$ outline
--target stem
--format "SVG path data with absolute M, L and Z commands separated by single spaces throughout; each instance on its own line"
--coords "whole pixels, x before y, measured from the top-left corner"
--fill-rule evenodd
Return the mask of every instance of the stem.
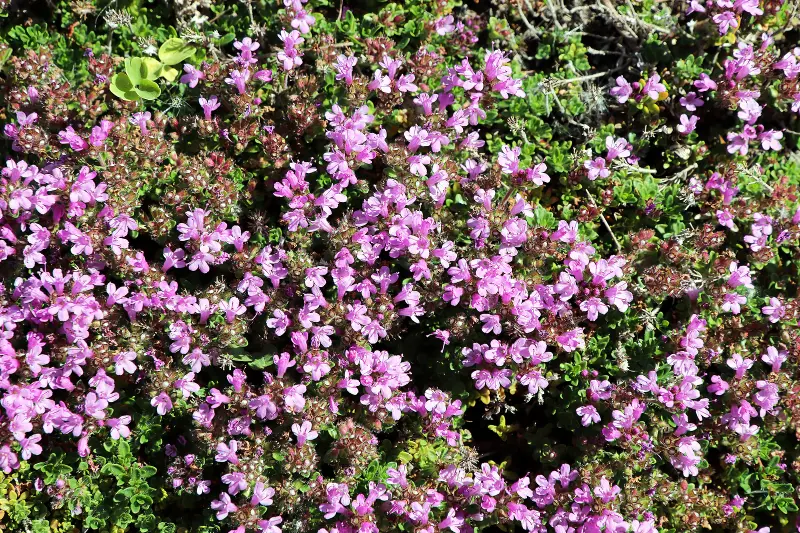
M 547 3 L 549 9 L 553 18 L 553 20 L 557 29 L 562 29 L 562 27 L 558 19 L 557 13 L 553 3 L 554 0 L 548 0 Z
M 523 23 L 527 26 L 529 30 L 535 34 L 538 33 L 535 28 L 527 18 L 522 7 L 522 0 L 517 5 L 518 11 Z
M 506 201 L 507 201 L 515 190 L 516 190 L 514 186 L 511 186 L 502 199 L 499 204 L 501 206 L 505 205 Z
M 603 213 L 600 211 L 600 217 L 603 224 L 611 236 L 612 239 L 619 254 L 622 255 L 622 249 L 621 245 L 616 237 Z M 593 207 L 599 209 L 592 194 L 590 193 L 588 189 L 584 189 L 587 196 L 591 203 Z
M 574 82 L 578 82 L 585 81 L 601 77 L 612 73 L 620 69 L 611 69 L 613 70 L 583 76 L 572 78 L 560 80 L 553 80 L 554 85 L 562 85 Z

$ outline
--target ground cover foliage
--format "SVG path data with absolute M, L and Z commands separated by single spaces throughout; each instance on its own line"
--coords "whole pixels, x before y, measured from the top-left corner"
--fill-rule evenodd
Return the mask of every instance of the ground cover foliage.
M 3 126 L 0 183 L 0 531 L 39 533 L 83 531 L 321 533 L 524 531 L 645 533 L 698 531 L 775 532 L 798 530 L 800 307 L 800 46 L 798 4 L 787 1 L 523 0 L 440 1 L 322 0 L 0 0 L 0 122 Z

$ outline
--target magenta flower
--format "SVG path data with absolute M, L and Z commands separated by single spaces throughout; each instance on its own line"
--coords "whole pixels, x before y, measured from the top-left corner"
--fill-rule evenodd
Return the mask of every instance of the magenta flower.
M 769 304 L 761 308 L 762 313 L 767 316 L 771 323 L 777 323 L 786 315 L 786 307 L 778 298 L 772 297 L 769 300 Z
M 630 83 L 622 76 L 618 76 L 615 81 L 617 85 L 611 89 L 610 92 L 611 96 L 616 97 L 619 104 L 625 103 L 629 98 L 633 92 L 633 89 Z
M 697 115 L 692 115 L 688 117 L 685 113 L 680 116 L 680 124 L 676 127 L 677 131 L 683 135 L 687 135 L 691 133 L 695 130 L 698 119 Z
M 584 163 L 584 167 L 588 172 L 588 179 L 593 181 L 599 178 L 607 178 L 610 174 L 610 170 L 606 166 L 606 160 L 600 156 L 592 160 L 586 160 Z
M 153 407 L 156 407 L 156 410 L 159 415 L 163 416 L 172 409 L 173 405 L 170 397 L 166 392 L 162 392 L 152 399 L 150 403 Z
M 221 493 L 218 500 L 212 501 L 210 505 L 212 510 L 216 511 L 216 517 L 219 521 L 225 519 L 229 514 L 237 511 L 238 507 L 231 502 L 230 496 L 226 493 Z
M 141 135 L 144 136 L 148 135 L 147 123 L 151 118 L 151 113 L 146 111 L 144 112 L 138 112 L 133 114 L 129 119 L 130 124 L 139 125 Z
M 216 449 L 215 461 L 220 462 L 227 462 L 237 466 L 239 462 L 236 452 L 238 448 L 238 444 L 236 440 L 230 440 L 227 444 L 223 442 L 218 443 Z
M 211 120 L 212 112 L 220 107 L 217 96 L 213 95 L 207 99 L 200 97 L 198 101 L 203 110 L 205 120 Z
M 185 73 L 180 79 L 180 83 L 188 84 L 190 88 L 195 88 L 200 80 L 205 79 L 206 77 L 204 72 L 187 63 L 188 64 L 184 64 L 183 69 Z
M 296 423 L 292 425 L 292 431 L 297 438 L 298 446 L 303 446 L 307 441 L 316 439 L 318 435 L 318 432 L 313 430 L 310 422 L 306 420 L 301 423 L 303 424 L 296 424 Z

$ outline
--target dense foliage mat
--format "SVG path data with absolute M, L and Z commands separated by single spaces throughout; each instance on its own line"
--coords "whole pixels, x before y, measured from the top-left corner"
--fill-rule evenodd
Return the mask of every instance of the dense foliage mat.
M 9 532 L 454 533 L 514 531 L 599 533 L 717 531 L 765 533 L 796 530 L 800 481 L 800 87 L 799 4 L 777 0 L 479 0 L 224 0 L 0 0 L 0 115 L 3 159 L 0 188 L 0 530 Z

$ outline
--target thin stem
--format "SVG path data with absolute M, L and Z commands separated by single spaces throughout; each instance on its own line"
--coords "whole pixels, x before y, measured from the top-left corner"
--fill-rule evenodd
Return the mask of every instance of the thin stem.
M 548 0 L 547 3 L 549 9 L 550 9 L 553 20 L 557 29 L 562 29 L 562 25 L 560 23 L 558 19 L 558 16 L 554 5 L 553 4 L 553 0 Z
M 523 22 L 533 34 L 539 33 L 536 29 L 527 18 L 522 7 L 522 0 L 517 3 L 518 12 Z
M 553 85 L 564 85 L 569 83 L 585 81 L 605 76 L 614 72 L 619 69 L 611 69 L 613 70 L 573 78 L 561 80 L 553 80 Z
M 615 235 L 603 213 L 599 211 L 599 207 L 597 205 L 593 196 L 588 189 L 584 189 L 585 193 L 594 208 L 598 209 L 601 220 L 603 224 L 611 236 L 612 239 L 619 254 L 622 255 L 622 249 L 621 245 Z

